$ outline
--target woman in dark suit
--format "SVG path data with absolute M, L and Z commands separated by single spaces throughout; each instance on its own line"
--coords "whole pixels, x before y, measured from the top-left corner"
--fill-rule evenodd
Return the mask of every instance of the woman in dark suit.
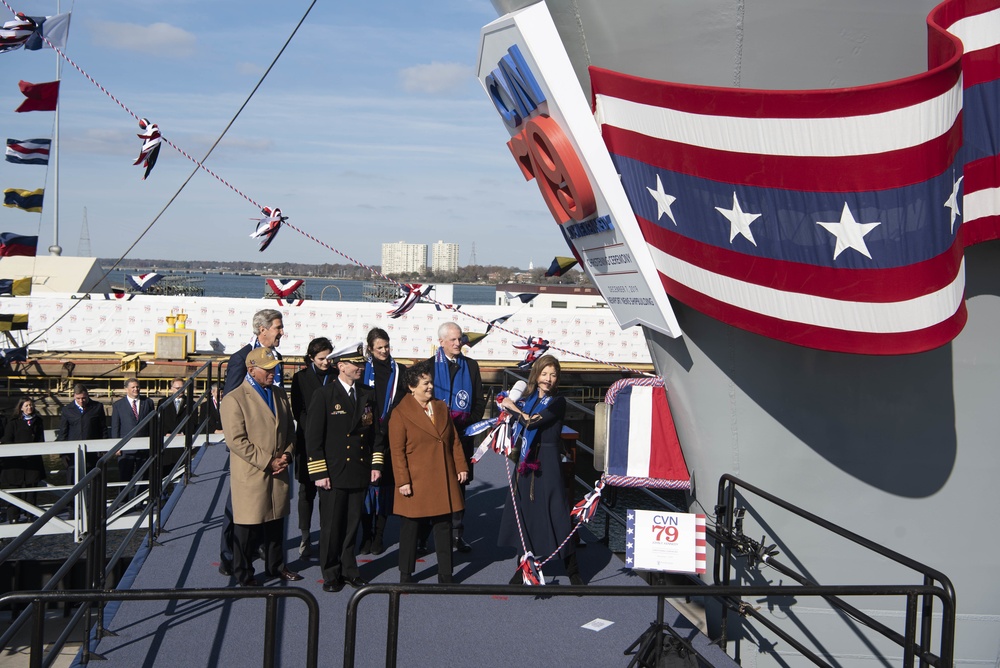
M 566 409 L 566 399 L 557 395 L 560 372 L 559 362 L 554 356 L 544 355 L 533 363 L 524 396 L 515 403 L 508 398 L 503 399 L 503 408 L 519 418 L 519 430 L 523 436 L 517 471 L 514 498 L 508 496 L 501 520 L 498 544 L 516 547 L 522 557 L 526 550 L 542 561 L 557 550 L 571 531 L 570 507 L 561 469 L 562 440 L 561 435 Z M 572 539 L 558 549 L 571 584 L 583 585 Z M 517 584 L 523 581 L 521 573 L 516 571 L 509 584 Z M 518 532 L 518 521 L 523 530 Z
M 317 493 L 315 483 L 311 481 L 308 471 L 305 442 L 305 429 L 306 411 L 315 391 L 336 378 L 336 373 L 330 373 L 330 363 L 327 357 L 333 350 L 332 344 L 327 337 L 314 338 L 309 344 L 304 359 L 306 366 L 298 371 L 292 378 L 291 401 L 292 413 L 296 423 L 296 444 L 294 454 L 295 477 L 299 483 L 297 507 L 301 534 L 299 553 L 303 558 L 311 557 L 311 522 L 314 503 Z
M 468 467 L 457 431 L 450 417 L 447 404 L 434 398 L 433 371 L 429 363 L 421 362 L 407 370 L 406 379 L 410 393 L 403 398 L 393 411 L 388 425 L 392 463 L 396 486 L 393 511 L 401 517 L 400 538 L 400 583 L 411 582 L 416 560 L 416 544 L 420 520 L 429 521 L 433 527 L 438 563 L 438 582 L 452 583 L 451 513 L 464 508 L 460 486 L 468 477 Z
M 375 391 L 379 420 L 378 425 L 383 437 L 387 437 L 391 411 L 407 393 L 404 379 L 406 367 L 398 363 L 391 356 L 389 336 L 385 330 L 376 327 L 370 330 L 367 336 L 368 359 L 364 370 L 363 383 Z M 391 454 L 387 447 L 386 454 L 390 461 L 384 461 L 382 476 L 378 483 L 371 485 L 365 500 L 365 506 L 362 518 L 362 543 L 358 553 L 380 555 L 384 550 L 383 535 L 388 516 L 392 514 L 395 485 L 391 465 Z
M 5 425 L 2 444 L 32 443 L 45 441 L 41 417 L 34 411 L 34 401 L 26 396 L 17 403 L 13 418 Z M 45 477 L 44 463 L 41 454 L 18 457 L 8 457 L 3 460 L 3 469 L 0 473 L 0 487 L 7 488 L 36 487 Z M 12 505 L 7 505 L 6 517 L 8 522 L 15 522 L 20 517 L 20 510 Z M 33 505 L 37 505 L 37 493 L 31 492 L 24 495 L 24 500 Z

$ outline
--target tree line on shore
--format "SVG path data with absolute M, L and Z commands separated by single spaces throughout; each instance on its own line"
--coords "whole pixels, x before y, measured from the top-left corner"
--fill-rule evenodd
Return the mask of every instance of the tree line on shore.
M 287 277 L 311 277 L 353 280 L 372 280 L 371 272 L 354 264 L 312 264 L 288 262 L 274 263 L 231 261 L 136 259 L 128 261 L 130 266 L 141 267 L 143 272 L 163 270 L 205 271 L 268 275 Z M 392 274 L 391 278 L 404 282 L 470 283 L 487 284 L 499 284 L 511 282 L 554 284 L 571 284 L 590 283 L 583 272 L 574 270 L 561 277 L 544 278 L 546 268 L 542 267 L 528 270 L 494 265 L 468 265 L 459 268 L 457 272 L 435 273 L 428 268 L 424 273 Z M 108 268 L 114 263 L 114 259 L 101 259 L 100 263 Z

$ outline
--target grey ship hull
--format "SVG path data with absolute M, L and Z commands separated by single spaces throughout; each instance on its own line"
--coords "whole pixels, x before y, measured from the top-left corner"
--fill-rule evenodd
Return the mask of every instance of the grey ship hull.
M 959 612 L 955 665 L 1000 665 L 1000 586 L 994 568 L 1000 542 L 995 531 L 1000 514 L 989 493 L 1000 470 L 996 400 L 1000 395 L 1000 354 L 995 343 L 1000 320 L 1000 246 L 993 242 L 966 249 L 968 325 L 953 342 L 930 352 L 892 357 L 830 353 L 779 342 L 726 325 L 671 299 L 685 336 L 677 339 L 647 331 L 651 355 L 667 386 L 677 429 L 693 479 L 693 508 L 712 517 L 719 475 L 731 473 L 853 531 L 945 573 L 955 585 Z M 925 0 L 844 0 L 834 3 L 804 0 L 665 2 L 653 1 L 547 0 L 584 91 L 589 94 L 588 64 L 659 80 L 752 88 L 797 89 L 853 86 L 901 78 L 926 68 L 925 18 L 936 3 Z M 746 534 L 778 544 L 784 562 L 822 584 L 920 584 L 920 579 L 759 503 L 750 503 Z M 856 623 L 816 601 L 805 599 L 763 609 L 774 622 L 806 639 L 835 666 L 900 665 L 901 650 L 882 641 Z M 759 627 L 743 631 L 742 665 L 807 665 L 808 661 Z M 853 603 L 891 627 L 902 629 L 903 602 L 861 599 Z M 767 568 L 747 575 L 747 582 L 793 584 Z M 531 3 L 494 0 L 501 15 Z

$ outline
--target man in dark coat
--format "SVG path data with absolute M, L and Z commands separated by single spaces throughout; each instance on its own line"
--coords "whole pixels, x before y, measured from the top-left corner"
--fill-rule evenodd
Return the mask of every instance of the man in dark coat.
M 384 441 L 375 424 L 378 414 L 374 392 L 360 382 L 365 363 L 362 344 L 358 343 L 330 354 L 337 365 L 338 377 L 314 393 L 307 412 L 305 438 L 310 478 L 316 483 L 320 504 L 320 563 L 324 578 L 323 591 L 340 592 L 345 582 L 356 588 L 366 585 L 357 566 L 355 549 L 358 529 L 368 486 L 379 481 L 384 460 Z
M 471 459 L 475 449 L 474 438 L 463 434 L 466 427 L 482 419 L 486 406 L 479 366 L 476 361 L 462 354 L 462 330 L 455 322 L 448 322 L 441 325 L 438 330 L 440 347 L 432 358 L 428 360 L 434 372 L 434 397 L 448 405 L 451 416 L 459 435 L 468 467 L 469 475 L 462 487 L 463 500 L 466 486 L 473 479 L 474 471 Z M 454 547 L 459 552 L 469 552 L 472 548 L 464 539 L 464 509 L 452 514 L 452 524 Z M 426 552 L 426 538 L 429 534 L 429 526 L 421 531 L 417 552 Z
M 252 321 L 253 341 L 245 345 L 232 355 L 228 361 L 223 397 L 243 384 L 248 371 L 246 360 L 250 351 L 258 347 L 268 347 L 279 361 L 283 359 L 276 349 L 284 333 L 282 312 L 272 309 L 262 309 L 254 314 Z M 219 573 L 225 576 L 232 576 L 233 546 L 233 513 L 231 499 L 227 497 L 220 540 L 220 560 Z M 276 368 L 273 384 L 282 388 L 282 372 L 283 365 L 279 364 Z
M 130 433 L 138 424 L 142 420 L 155 410 L 152 400 L 140 395 L 139 381 L 135 378 L 128 378 L 125 382 L 126 396 L 118 400 L 112 406 L 111 423 L 111 437 L 119 439 Z M 144 450 L 119 450 L 118 462 L 119 478 L 123 483 L 129 481 L 133 476 L 136 470 L 148 459 L 149 452 L 148 447 Z M 133 436 L 145 438 L 149 436 L 149 428 L 148 424 L 138 431 Z
M 81 384 L 76 384 L 73 389 L 74 399 L 72 403 L 63 406 L 60 415 L 60 422 L 57 432 L 57 440 L 61 441 L 95 439 L 105 438 L 106 422 L 105 410 L 101 404 L 90 401 L 88 389 Z M 86 457 L 86 464 L 88 469 L 94 467 L 99 457 L 99 453 L 88 453 Z M 67 463 L 68 475 L 72 476 L 72 459 L 64 455 L 64 459 L 68 459 Z

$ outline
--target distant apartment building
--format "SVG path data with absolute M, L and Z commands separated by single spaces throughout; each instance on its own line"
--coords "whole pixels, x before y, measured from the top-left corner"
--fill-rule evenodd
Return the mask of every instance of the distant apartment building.
M 393 243 L 383 243 L 382 248 L 382 262 L 381 267 L 382 273 L 388 275 L 406 273 L 422 273 L 426 271 L 427 265 L 427 244 L 412 244 L 400 241 Z
M 433 272 L 438 273 L 457 273 L 459 266 L 459 245 L 456 243 L 446 243 L 440 240 L 432 245 L 432 260 L 431 267 Z

